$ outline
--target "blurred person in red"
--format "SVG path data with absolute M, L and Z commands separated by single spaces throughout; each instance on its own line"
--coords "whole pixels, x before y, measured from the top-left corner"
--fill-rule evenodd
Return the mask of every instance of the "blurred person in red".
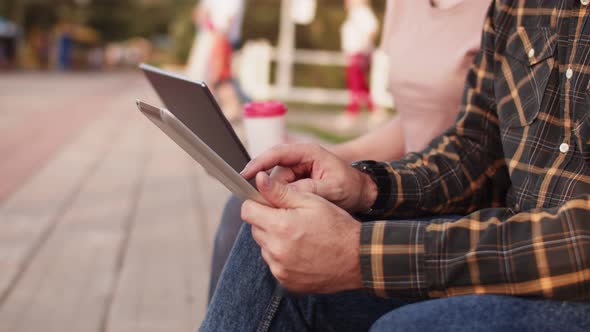
M 341 28 L 341 43 L 348 62 L 346 69 L 347 86 L 350 94 L 350 100 L 346 112 L 342 118 L 340 125 L 345 128 L 353 125 L 355 119 L 359 114 L 361 106 L 366 105 L 371 113 L 374 109 L 374 105 L 371 99 L 369 85 L 367 81 L 367 77 L 369 73 L 371 64 L 371 57 L 374 47 L 374 43 L 378 30 L 378 21 L 368 1 L 369 0 L 344 0 L 348 13 L 347 17 Z
M 238 116 L 241 103 L 247 100 L 238 83 L 232 77 L 232 61 L 235 49 L 241 43 L 241 28 L 245 7 L 245 0 L 225 0 L 221 1 L 209 0 L 202 0 L 195 11 L 194 17 L 199 27 L 199 32 L 188 69 L 188 75 L 192 78 L 205 81 L 213 87 L 219 98 L 225 112 L 230 120 Z

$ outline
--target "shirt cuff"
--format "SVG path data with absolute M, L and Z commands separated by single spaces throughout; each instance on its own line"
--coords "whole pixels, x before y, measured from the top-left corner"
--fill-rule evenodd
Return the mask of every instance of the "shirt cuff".
M 425 225 L 418 222 L 406 221 L 375 221 L 361 224 L 360 249 L 360 264 L 363 288 L 371 293 L 381 297 L 414 298 L 423 298 L 428 297 L 426 275 L 424 269 L 424 247 Z

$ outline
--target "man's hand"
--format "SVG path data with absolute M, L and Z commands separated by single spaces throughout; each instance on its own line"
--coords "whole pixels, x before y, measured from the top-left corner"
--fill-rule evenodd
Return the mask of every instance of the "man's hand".
M 352 218 L 348 213 L 320 197 L 309 193 L 299 192 L 290 187 L 273 180 L 264 172 L 260 172 L 256 179 L 258 189 L 264 198 L 276 208 L 272 208 L 249 200 L 242 205 L 242 219 L 252 225 L 252 234 L 255 241 L 260 245 L 263 258 L 269 266 L 272 273 L 283 286 L 292 291 L 306 293 L 332 293 L 345 290 L 357 289 L 361 287 L 360 263 L 359 258 L 360 223 Z
M 273 179 L 282 184 L 288 184 L 297 191 L 314 193 L 332 202 L 342 208 L 352 213 L 367 210 L 372 206 L 377 197 L 377 186 L 369 176 L 353 168 L 340 159 L 317 144 L 293 144 L 289 145 L 279 145 L 267 151 L 251 161 L 241 173 L 247 180 L 253 177 L 259 172 L 274 169 L 271 175 Z

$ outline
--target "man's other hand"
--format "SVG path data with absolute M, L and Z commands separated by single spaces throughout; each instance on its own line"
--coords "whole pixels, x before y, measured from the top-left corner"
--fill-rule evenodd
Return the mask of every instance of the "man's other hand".
M 247 180 L 253 177 L 259 172 L 274 169 L 271 175 L 272 179 L 282 184 L 287 184 L 295 190 L 301 192 L 309 192 L 320 196 L 332 202 L 342 208 L 352 213 L 367 210 L 372 206 L 377 196 L 377 186 L 369 176 L 355 169 L 319 145 L 315 144 L 290 144 L 276 146 L 251 161 L 241 173 Z
M 272 179 L 264 172 L 259 172 L 256 178 L 257 186 L 263 197 L 274 207 L 270 207 L 248 200 L 242 205 L 242 219 L 252 225 L 252 234 L 255 241 L 260 245 L 262 256 L 268 265 L 272 273 L 282 285 L 291 291 L 305 293 L 334 293 L 339 291 L 357 289 L 361 287 L 360 263 L 359 259 L 360 223 L 352 218 L 348 213 L 322 198 L 310 193 L 296 191 L 295 189 Z

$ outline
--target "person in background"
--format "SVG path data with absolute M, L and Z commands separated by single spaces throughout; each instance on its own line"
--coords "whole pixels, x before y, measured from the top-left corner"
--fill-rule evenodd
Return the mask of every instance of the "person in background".
M 186 68 L 186 75 L 190 78 L 196 80 L 204 80 L 207 76 L 207 68 L 210 60 L 213 43 L 212 25 L 209 19 L 208 4 L 209 0 L 200 0 L 193 10 L 192 15 L 193 21 L 197 30 L 195 36 L 194 42 L 191 50 Z
M 232 42 L 236 42 L 235 38 L 239 39 L 239 35 L 236 35 L 236 31 L 239 31 L 239 26 L 236 28 L 237 23 L 241 24 L 244 5 L 244 0 L 226 0 L 222 1 L 214 0 L 204 0 L 204 8 L 206 15 L 207 24 L 213 33 L 213 43 L 211 61 L 207 77 L 207 81 L 212 84 L 221 84 L 231 78 L 231 60 L 233 53 Z
M 213 87 L 226 116 L 230 121 L 239 118 L 241 105 L 248 100 L 237 81 L 233 78 L 232 67 L 234 48 L 239 46 L 241 42 L 241 28 L 245 7 L 245 0 L 202 0 L 196 10 L 194 15 L 199 27 L 199 33 L 188 70 L 189 77 L 199 80 L 204 80 Z
M 338 157 L 347 162 L 366 159 L 379 160 L 397 160 L 407 153 L 419 151 L 425 147 L 432 138 L 441 133 L 452 124 L 458 112 L 466 74 L 480 47 L 480 35 L 486 8 L 488 8 L 488 0 L 440 0 L 435 3 L 424 1 L 388 1 L 386 11 L 384 32 L 381 47 L 390 57 L 390 89 L 397 106 L 397 114 L 392 120 L 359 138 L 330 148 Z M 219 277 L 242 224 L 240 216 L 241 201 L 233 196 L 226 205 L 215 237 L 211 269 L 209 296 L 213 296 Z
M 14 68 L 16 64 L 17 48 L 18 28 L 12 23 L 0 16 L 0 69 L 10 69 Z
M 349 91 L 350 99 L 346 112 L 340 120 L 340 126 L 344 129 L 351 127 L 354 124 L 362 106 L 366 106 L 372 113 L 374 110 L 374 105 L 371 99 L 369 85 L 367 81 L 367 77 L 370 71 L 371 61 L 371 57 L 374 46 L 374 41 L 378 32 L 378 20 L 371 8 L 368 0 L 345 0 L 345 4 L 348 14 L 346 19 L 341 28 L 341 39 L 342 49 L 345 54 L 347 61 L 346 73 L 347 87 Z
M 442 0 L 420 1 L 393 1 L 387 3 L 381 48 L 390 58 L 389 88 L 396 105 L 396 114 L 391 121 L 356 140 L 335 147 L 333 151 L 346 161 L 350 162 L 367 157 L 377 160 L 395 160 L 410 152 L 421 151 L 431 140 L 450 126 L 456 118 L 462 95 L 465 77 L 480 46 L 480 31 L 486 9 L 490 2 L 486 0 Z M 380 144 L 374 144 L 378 140 Z
M 49 68 L 50 52 L 51 45 L 49 33 L 47 33 L 44 29 L 37 27 L 31 29 L 29 37 L 30 44 L 37 63 L 39 69 L 45 70 Z
M 74 47 L 73 28 L 70 23 L 62 23 L 57 26 L 55 32 L 56 44 L 55 42 L 56 50 L 56 66 L 58 70 L 63 71 L 72 69 L 73 63 L 73 53 Z

